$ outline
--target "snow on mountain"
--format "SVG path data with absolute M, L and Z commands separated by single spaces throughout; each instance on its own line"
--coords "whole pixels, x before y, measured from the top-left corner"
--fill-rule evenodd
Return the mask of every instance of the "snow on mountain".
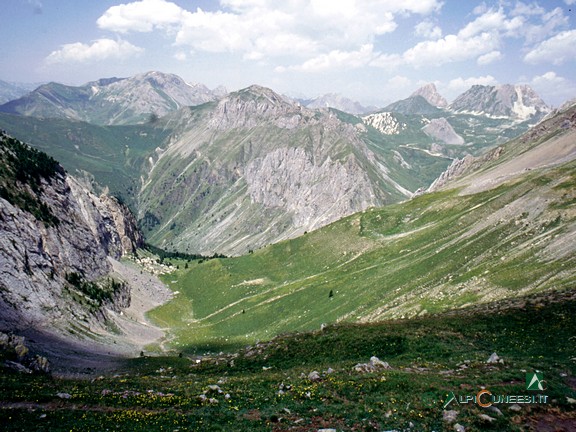
M 458 97 L 448 108 L 454 112 L 488 116 L 495 118 L 504 118 L 508 117 L 520 121 L 533 120 L 538 121 L 551 111 L 551 110 L 532 88 L 526 85 L 507 85 L 491 86 L 475 85 Z

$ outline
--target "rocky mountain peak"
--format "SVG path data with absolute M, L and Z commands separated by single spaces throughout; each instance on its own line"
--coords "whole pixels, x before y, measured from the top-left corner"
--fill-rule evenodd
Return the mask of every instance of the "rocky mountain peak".
M 212 117 L 209 123 L 211 127 L 215 127 L 221 129 L 239 127 L 253 127 L 264 121 L 274 121 L 278 126 L 286 128 L 292 128 L 298 125 L 304 108 L 289 99 L 278 94 L 268 88 L 257 85 L 252 85 L 250 87 L 231 93 L 219 101 L 216 110 L 212 113 Z
M 532 88 L 527 85 L 514 85 L 507 84 L 495 86 L 475 85 L 458 97 L 454 101 L 450 106 L 451 111 L 469 113 L 497 118 L 504 118 L 509 117 L 520 121 L 533 120 L 538 121 L 551 111 L 551 110 Z
M 438 114 L 442 112 L 442 110 L 428 102 L 422 95 L 415 95 L 393 103 L 384 108 L 384 111 L 405 114 L 416 114 L 425 115 Z
M 315 109 L 322 108 L 333 108 L 345 112 L 353 114 L 364 114 L 372 110 L 353 100 L 336 93 L 330 93 L 318 97 L 310 101 L 306 101 L 304 104 L 307 108 Z
M 0 111 L 21 115 L 48 118 L 64 118 L 84 121 L 101 125 L 109 125 L 143 123 L 147 122 L 153 117 L 161 117 L 182 107 L 199 105 L 219 98 L 223 90 L 219 88 L 215 94 L 203 84 L 189 84 L 177 75 L 152 71 L 127 78 L 109 78 L 91 82 L 79 87 L 75 87 L 52 83 L 43 86 L 23 97 L 0 106 Z
M 423 86 L 414 92 L 410 97 L 417 96 L 421 96 L 425 99 L 432 105 L 436 107 L 443 108 L 447 107 L 448 103 L 446 99 L 438 92 L 436 87 L 434 83 L 430 83 Z

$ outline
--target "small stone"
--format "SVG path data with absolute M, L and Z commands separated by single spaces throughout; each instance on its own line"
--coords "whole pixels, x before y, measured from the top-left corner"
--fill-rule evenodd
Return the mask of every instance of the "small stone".
M 464 426 L 458 423 L 457 422 L 454 426 L 454 430 L 457 432 L 465 432 L 465 430 L 466 430 Z
M 386 362 L 380 360 L 378 357 L 374 356 L 370 358 L 370 363 L 374 368 L 379 369 L 391 369 L 390 365 Z
M 503 414 L 501 410 L 495 406 L 493 406 L 493 405 L 485 409 L 492 412 L 498 415 L 498 416 L 502 416 Z
M 208 391 L 213 392 L 217 392 L 218 394 L 222 394 L 223 392 L 219 386 L 217 385 L 209 385 L 208 387 Z
M 448 423 L 453 423 L 456 419 L 457 416 L 459 412 L 455 410 L 444 410 L 443 413 L 443 420 Z
M 483 420 L 487 422 L 491 423 L 496 420 L 496 419 L 485 414 L 479 414 L 478 417 Z
M 337 432 L 337 430 L 332 428 L 329 428 L 325 429 L 318 429 L 318 432 Z
M 366 373 L 373 372 L 373 368 L 371 365 L 364 363 L 358 363 L 360 364 L 356 364 L 353 368 L 354 371 L 361 373 Z
M 14 348 L 14 350 L 17 356 L 18 360 L 22 360 L 25 358 L 29 351 L 27 347 L 25 346 L 23 342 L 22 343 L 18 343 Z
M 72 396 L 70 394 L 66 393 L 59 392 L 61 393 L 57 393 L 56 396 L 62 399 L 70 399 Z
M 566 397 L 567 403 L 572 404 L 576 404 L 576 399 L 568 397 Z
M 320 381 L 321 379 L 320 374 L 316 371 L 312 371 L 308 376 L 308 380 L 313 381 Z
M 487 363 L 496 363 L 501 362 L 501 358 L 495 352 L 488 358 Z
M 48 373 L 50 372 L 50 365 L 49 360 L 45 357 L 37 355 L 36 355 L 34 359 L 30 364 L 30 368 L 35 371 L 39 372 Z
M 517 404 L 513 404 L 508 407 L 508 409 L 513 411 L 518 412 L 522 410 L 521 406 Z
M 23 365 L 19 363 L 7 360 L 4 364 L 5 366 L 18 372 L 30 374 L 33 372 L 29 369 Z

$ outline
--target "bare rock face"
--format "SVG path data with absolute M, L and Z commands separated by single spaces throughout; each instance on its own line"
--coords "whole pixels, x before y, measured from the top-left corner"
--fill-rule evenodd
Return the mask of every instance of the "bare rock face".
M 448 104 L 447 100 L 441 95 L 438 92 L 435 85 L 433 83 L 429 83 L 415 91 L 411 96 L 421 96 L 425 98 L 430 104 L 436 107 L 443 108 L 447 108 Z
M 397 135 L 407 128 L 407 125 L 397 120 L 393 113 L 387 112 L 379 112 L 381 113 L 376 113 L 365 116 L 362 118 L 365 124 L 369 125 L 373 127 L 382 133 L 386 135 Z
M 506 85 L 492 86 L 474 85 L 467 91 L 458 97 L 449 107 L 452 111 L 484 115 L 497 118 L 502 117 L 508 117 L 516 119 L 520 121 L 531 120 L 538 121 L 551 111 L 541 98 L 535 93 L 533 89 L 526 85 Z
M 315 165 L 311 156 L 302 148 L 282 148 L 269 153 L 264 157 L 253 160 L 246 169 L 245 176 L 248 186 L 248 192 L 253 202 L 262 204 L 266 207 L 282 209 L 293 216 L 293 223 L 296 228 L 316 229 L 344 216 L 352 213 L 357 209 L 364 209 L 377 203 L 376 196 L 365 173 L 351 157 L 344 163 L 332 160 L 329 155 L 320 165 Z
M 436 119 L 432 119 L 422 130 L 428 135 L 443 142 L 443 143 L 453 145 L 461 145 L 465 143 L 464 139 L 455 132 L 453 128 L 448 121 L 444 118 L 440 118 Z
M 172 141 L 154 164 L 148 179 L 144 179 L 139 204 L 139 216 L 148 235 L 148 241 L 169 250 L 180 250 L 208 255 L 216 253 L 238 255 L 278 241 L 298 236 L 352 213 L 387 202 L 392 194 L 406 196 L 410 192 L 400 191 L 389 178 L 385 160 L 378 158 L 362 138 L 366 127 L 361 123 L 347 122 L 330 109 L 310 110 L 266 88 L 253 86 L 230 94 L 216 103 L 180 111 L 172 116 L 173 123 L 180 125 Z
M 504 151 L 502 147 L 496 147 L 485 154 L 478 157 L 467 155 L 461 159 L 455 159 L 452 163 L 429 187 L 427 191 L 430 192 L 440 190 L 451 181 L 466 174 L 467 173 L 487 162 L 497 160 Z
M 101 199 L 82 188 L 76 180 L 66 175 L 61 167 L 48 176 L 38 178 L 37 182 L 21 181 L 25 174 L 18 174 L 21 165 L 32 171 L 40 169 L 29 162 L 19 164 L 26 151 L 26 146 L 14 147 L 5 146 L 8 138 L 2 135 L 0 152 L 7 162 L 0 176 L 0 267 L 0 327 L 15 330 L 31 325 L 39 325 L 69 320 L 75 317 L 87 321 L 98 319 L 102 305 L 113 307 L 129 305 L 129 293 L 123 284 L 105 280 L 111 269 L 107 256 L 119 257 L 141 242 L 134 221 L 116 200 L 106 197 Z M 10 183 L 11 168 L 17 173 L 16 178 Z M 41 153 L 30 151 L 32 155 Z
M 115 198 L 107 195 L 96 196 L 86 189 L 72 177 L 67 177 L 71 192 L 79 205 L 79 209 L 83 215 L 94 236 L 98 238 L 107 255 L 117 259 L 123 255 L 132 253 L 145 242 L 137 228 L 137 223 L 130 211 Z
M 301 118 L 301 106 L 286 98 L 277 94 L 269 89 L 255 85 L 231 94 L 219 101 L 209 121 L 209 127 L 221 130 L 233 128 L 252 128 L 268 120 L 278 127 L 285 129 L 293 129 L 299 125 Z

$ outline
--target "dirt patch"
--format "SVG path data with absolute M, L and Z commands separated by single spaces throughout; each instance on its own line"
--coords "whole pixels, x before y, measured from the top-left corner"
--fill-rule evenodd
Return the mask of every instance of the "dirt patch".
M 477 193 L 494 188 L 506 181 L 523 174 L 530 170 L 559 165 L 563 163 L 568 162 L 576 158 L 576 146 L 575 144 L 576 132 L 571 132 L 560 137 L 549 140 L 534 148 L 510 160 L 500 164 L 493 168 L 479 174 L 474 174 L 469 178 L 464 178 L 450 186 L 467 185 L 467 187 L 460 193 L 464 195 Z
M 576 431 L 576 413 L 573 412 L 569 413 L 549 413 L 530 418 L 528 425 L 528 430 L 542 432 L 571 432 Z
M 26 338 L 26 344 L 32 352 L 42 355 L 49 359 L 53 373 L 57 376 L 76 377 L 112 372 L 120 367 L 125 358 L 138 357 L 147 345 L 160 342 L 164 337 L 164 331 L 150 323 L 146 317 L 146 312 L 166 302 L 172 297 L 172 293 L 157 277 L 141 270 L 136 265 L 111 260 L 115 275 L 129 284 L 131 292 L 131 306 L 119 313 L 107 310 L 109 321 L 106 326 L 90 329 L 91 333 L 82 337 L 71 334 L 65 330 L 56 328 L 38 328 L 32 327 L 18 333 Z

